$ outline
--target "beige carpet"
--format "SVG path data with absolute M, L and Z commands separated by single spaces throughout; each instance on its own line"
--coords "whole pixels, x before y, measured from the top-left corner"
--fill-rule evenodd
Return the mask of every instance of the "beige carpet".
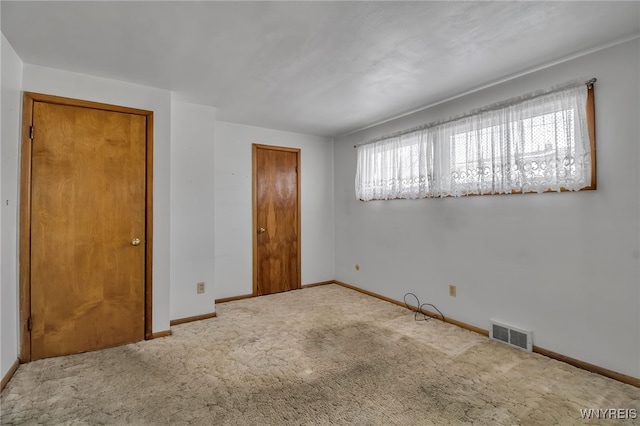
M 640 409 L 640 389 L 534 354 L 528 353 L 493 342 L 481 336 L 435 320 L 415 322 L 411 311 L 335 285 L 329 285 L 217 305 L 218 318 L 173 327 L 173 336 L 96 352 L 37 361 L 21 366 L 0 397 L 1 424 L 146 425 L 414 425 L 478 424 L 487 425 L 618 424 L 618 420 L 582 421 L 579 409 L 604 408 Z M 620 421 L 619 424 L 640 424 L 640 419 Z

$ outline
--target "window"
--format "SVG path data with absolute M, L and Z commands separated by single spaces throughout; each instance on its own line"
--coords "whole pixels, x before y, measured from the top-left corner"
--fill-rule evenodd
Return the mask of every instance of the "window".
M 424 132 L 417 132 L 407 134 L 376 143 L 367 145 L 365 150 L 359 151 L 357 168 L 362 192 L 369 194 L 370 199 L 419 198 L 426 196 L 431 190 L 431 184 L 432 180 L 429 176 L 433 167 L 431 163 L 434 155 L 429 151 L 431 147 L 423 137 Z
M 356 194 L 361 200 L 407 198 L 417 198 L 529 192 L 572 191 L 595 188 L 595 169 L 593 131 L 593 89 L 581 84 L 576 87 L 505 103 L 458 119 L 385 138 L 376 142 L 359 146 L 357 157 Z

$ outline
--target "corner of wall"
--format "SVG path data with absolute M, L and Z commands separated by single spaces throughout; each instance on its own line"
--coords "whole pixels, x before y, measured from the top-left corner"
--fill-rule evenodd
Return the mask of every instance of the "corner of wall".
M 214 278 L 215 262 L 215 170 L 214 165 L 215 159 L 216 108 L 187 102 L 172 94 L 171 109 L 171 185 L 170 208 L 171 212 L 170 261 L 170 314 L 172 323 L 187 318 L 197 317 L 215 312 L 215 282 Z M 203 283 L 204 291 L 197 294 L 197 283 Z
M 21 101 L 23 62 L 2 33 L 1 40 L 1 68 L 0 72 L 1 86 L 1 97 L 0 118 L 1 122 L 0 159 L 0 236 L 0 253 L 0 299 L 2 315 L 0 322 L 0 377 L 5 377 L 15 365 L 19 350 L 18 267 L 18 187 Z

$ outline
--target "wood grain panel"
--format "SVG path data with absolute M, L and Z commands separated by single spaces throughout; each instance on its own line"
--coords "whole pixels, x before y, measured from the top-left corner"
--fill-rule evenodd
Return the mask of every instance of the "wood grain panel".
M 20 315 L 20 347 L 19 358 L 21 362 L 27 362 L 31 360 L 31 335 L 28 325 L 31 314 L 31 283 L 30 279 L 31 267 L 31 168 L 32 147 L 30 136 L 30 131 L 33 121 L 34 100 L 31 94 L 25 93 L 23 97 L 20 172 L 20 192 L 19 255 Z
M 257 146 L 254 151 L 255 161 L 255 184 L 256 266 L 256 294 L 261 295 L 275 293 L 300 288 L 299 251 L 299 178 L 298 173 L 299 151 L 295 150 Z
M 166 330 L 164 331 L 163 331 L 152 333 L 150 339 L 153 339 L 167 337 L 172 335 L 172 331 L 170 330 Z
M 332 280 L 329 281 L 317 282 L 313 283 L 303 284 L 301 287 L 302 289 L 315 287 L 320 286 L 328 285 L 333 284 L 336 282 Z
M 175 319 L 170 321 L 170 326 L 173 326 L 192 322 L 199 321 L 207 319 L 216 318 L 217 316 L 216 312 L 205 314 L 194 316 Z
M 154 164 L 153 160 L 154 144 L 153 145 L 154 126 L 153 113 L 147 111 L 146 118 L 146 211 L 145 248 L 146 252 L 145 265 L 145 339 L 151 339 L 155 337 L 152 331 L 153 305 L 153 278 L 152 280 L 153 262 L 153 184 Z
M 257 295 L 252 293 L 251 294 L 247 294 L 217 299 L 213 300 L 216 305 L 219 304 L 226 303 L 234 301 L 239 300 L 255 297 Z
M 11 379 L 17 370 L 19 366 L 19 361 L 20 360 L 16 359 L 5 375 L 1 380 L 0 383 L 0 391 L 4 390 L 4 389 Z
M 588 86 L 588 90 L 586 106 L 587 112 L 586 110 L 587 123 L 591 147 L 591 163 L 592 167 L 591 176 L 591 183 L 590 187 L 584 189 L 597 189 L 597 164 L 596 160 L 597 156 L 596 145 L 595 110 L 594 89 L 594 84 Z
M 140 340 L 144 337 L 146 161 L 145 145 L 146 133 L 146 120 L 144 116 L 79 107 L 35 102 L 33 120 L 35 130 L 32 151 L 31 232 L 31 308 L 33 323 L 31 335 L 31 358 L 35 359 L 108 347 Z M 141 239 L 143 243 L 135 247 L 130 243 L 133 238 Z

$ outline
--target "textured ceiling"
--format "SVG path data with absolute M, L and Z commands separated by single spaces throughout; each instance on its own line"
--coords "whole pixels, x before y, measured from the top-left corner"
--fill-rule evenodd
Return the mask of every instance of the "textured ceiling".
M 640 34 L 640 2 L 206 2 L 19 2 L 1 1 L 1 30 L 24 62 L 131 82 L 174 91 L 183 99 L 217 107 L 220 120 L 330 137 L 343 134 L 503 79 L 580 52 Z

